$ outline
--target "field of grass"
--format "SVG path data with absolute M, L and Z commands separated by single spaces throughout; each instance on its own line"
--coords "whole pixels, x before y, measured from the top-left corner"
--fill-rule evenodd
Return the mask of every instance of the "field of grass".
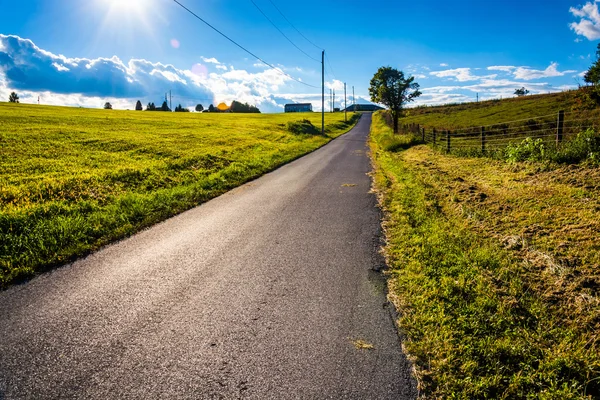
M 432 128 L 445 129 L 457 129 L 467 127 L 500 124 L 512 121 L 533 119 L 537 117 L 548 116 L 553 120 L 561 109 L 574 117 L 583 115 L 596 117 L 600 116 L 600 110 L 588 111 L 577 111 L 573 109 L 576 103 L 576 90 L 558 93 L 526 96 L 500 100 L 493 100 L 433 107 L 422 107 L 406 109 L 400 124 L 409 124 L 413 123 Z
M 326 136 L 290 133 L 287 123 L 307 119 L 320 129 L 321 115 L 317 113 L 291 114 L 246 114 L 168 113 L 82 109 L 18 104 L 0 103 L 0 251 L 0 289 L 90 252 L 112 241 L 125 237 L 141 229 L 206 201 L 319 147 L 348 130 L 355 121 L 344 123 L 344 113 L 326 114 Z
M 422 398 L 475 399 L 600 399 L 600 244 L 596 238 L 600 229 L 600 169 L 587 165 L 556 166 L 444 155 L 428 146 L 414 143 L 410 136 L 394 136 L 379 112 L 373 119 L 370 143 L 375 166 L 375 181 L 385 213 L 386 253 L 389 267 L 389 295 L 399 311 L 398 326 L 406 338 L 403 346 L 413 360 Z

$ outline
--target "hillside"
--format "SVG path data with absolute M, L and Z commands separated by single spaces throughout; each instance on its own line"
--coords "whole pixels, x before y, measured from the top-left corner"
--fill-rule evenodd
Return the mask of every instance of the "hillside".
M 343 113 L 326 114 L 326 136 L 291 133 L 297 126 L 313 128 L 309 123 L 287 125 L 305 118 L 320 128 L 321 115 L 316 113 L 296 114 L 243 114 L 169 113 L 83 109 L 19 104 L 0 103 L 0 237 L 0 288 L 19 280 L 28 278 L 55 265 L 59 265 L 203 202 L 313 150 L 350 129 L 352 122 L 344 123 Z
M 600 397 L 600 247 L 598 243 L 600 200 L 600 170 L 595 163 L 561 164 L 542 162 L 508 162 L 504 160 L 448 154 L 443 149 L 421 144 L 412 135 L 393 135 L 382 113 L 376 113 L 372 129 L 371 145 L 375 168 L 375 181 L 385 213 L 386 252 L 389 268 L 389 295 L 399 311 L 398 326 L 406 338 L 405 347 L 414 362 L 422 395 L 426 398 L 592 399 Z M 495 102 L 415 109 L 401 123 L 460 127 L 472 124 L 488 125 L 511 119 L 530 117 L 532 110 L 544 114 L 568 106 L 570 92 Z

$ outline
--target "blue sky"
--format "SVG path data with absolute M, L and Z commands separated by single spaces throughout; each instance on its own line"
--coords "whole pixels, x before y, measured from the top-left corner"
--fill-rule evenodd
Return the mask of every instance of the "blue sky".
M 597 2 L 570 0 L 530 1 L 505 0 L 500 2 L 463 0 L 397 1 L 366 2 L 362 1 L 204 0 L 178 0 L 183 4 L 253 53 L 284 71 L 288 76 L 266 66 L 222 37 L 170 0 L 0 0 L 0 100 L 5 101 L 14 89 L 24 102 L 64 105 L 98 107 L 110 100 L 116 108 L 133 108 L 136 100 L 159 103 L 167 91 L 171 90 L 174 104 L 190 106 L 238 100 L 255 104 L 264 112 L 279 112 L 287 102 L 313 102 L 315 110 L 320 110 L 320 49 L 327 51 L 326 87 L 336 89 L 336 107 L 343 95 L 343 82 L 347 82 L 349 103 L 353 85 L 359 102 L 368 102 L 368 82 L 379 67 L 389 65 L 415 76 L 423 92 L 416 104 L 433 104 L 480 99 L 511 97 L 515 89 L 525 86 L 532 93 L 544 93 L 569 89 L 583 82 L 581 75 L 595 59 L 596 42 L 600 39 L 600 14 Z M 293 46 L 261 13 L 259 7 L 300 50 Z M 282 14 L 308 39 L 301 36 L 286 20 Z

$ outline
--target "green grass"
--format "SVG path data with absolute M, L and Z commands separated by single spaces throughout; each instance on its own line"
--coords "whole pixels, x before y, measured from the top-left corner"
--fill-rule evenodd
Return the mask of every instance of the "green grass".
M 589 399 L 600 397 L 600 246 L 596 240 L 600 225 L 596 215 L 600 209 L 600 168 L 586 166 L 570 166 L 540 169 L 536 164 L 508 163 L 497 160 L 458 157 L 433 151 L 429 146 L 414 144 L 408 135 L 395 135 L 378 112 L 373 119 L 370 143 L 375 165 L 375 181 L 385 213 L 386 252 L 389 268 L 389 294 L 399 312 L 398 326 L 406 338 L 404 346 L 414 363 L 422 397 L 434 399 Z
M 109 243 L 206 201 L 319 147 L 348 130 L 355 121 L 345 124 L 341 113 L 326 114 L 326 136 L 295 134 L 287 130 L 287 123 L 307 119 L 320 128 L 321 115 L 316 113 L 294 114 L 252 114 L 164 113 L 83 109 L 0 103 L 0 265 L 0 288 L 74 259 Z

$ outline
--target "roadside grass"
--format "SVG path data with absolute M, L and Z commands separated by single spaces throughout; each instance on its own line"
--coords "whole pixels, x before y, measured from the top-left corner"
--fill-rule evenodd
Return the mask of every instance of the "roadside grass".
M 84 109 L 18 104 L 0 103 L 0 251 L 0 288 L 31 277 L 56 265 L 60 265 L 208 200 L 314 150 L 350 129 L 357 117 L 344 124 L 342 113 L 326 114 L 326 135 L 292 134 L 285 128 L 289 122 L 306 119 L 320 128 L 321 115 L 316 113 L 290 114 L 246 114 L 168 113 Z
M 553 166 L 443 155 L 424 145 L 410 145 L 409 136 L 393 134 L 379 112 L 373 118 L 370 143 L 375 167 L 374 178 L 385 214 L 386 252 L 389 268 L 389 295 L 399 311 L 398 327 L 406 337 L 404 347 L 414 363 L 422 398 L 477 399 L 590 399 L 600 397 L 600 245 L 596 239 L 600 228 L 600 168 L 585 165 Z M 407 143 L 390 149 L 389 143 Z

